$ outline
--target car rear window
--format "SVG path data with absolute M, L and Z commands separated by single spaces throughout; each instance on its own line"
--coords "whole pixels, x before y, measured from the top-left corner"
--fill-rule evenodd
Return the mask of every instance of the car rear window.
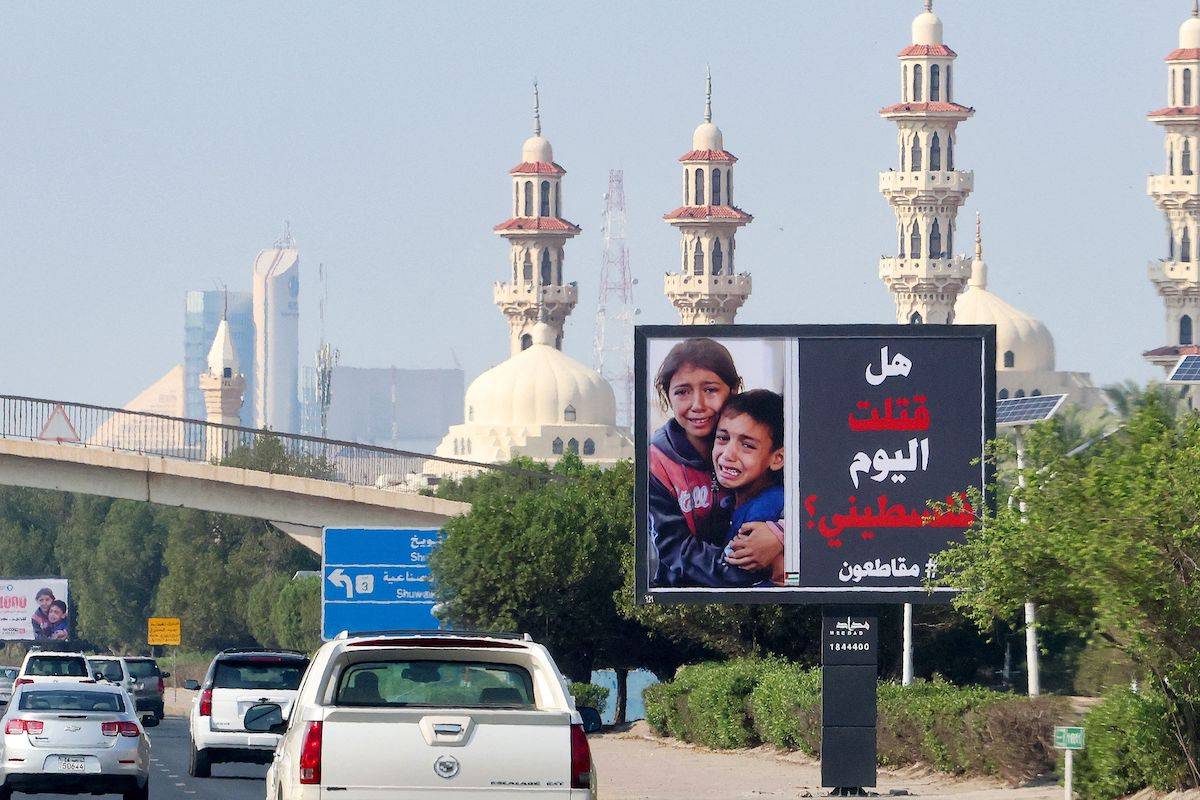
M 81 657 L 72 658 L 68 657 L 32 656 L 26 666 L 26 673 L 33 676 L 88 677 L 88 672 L 85 660 Z
M 103 692 L 92 690 L 55 689 L 51 690 L 26 691 L 21 694 L 19 705 L 20 710 L 37 711 L 92 711 L 121 713 L 125 711 L 125 705 L 120 695 L 113 692 Z
M 307 666 L 307 660 L 261 657 L 252 659 L 234 659 L 218 661 L 215 670 L 213 688 L 294 690 L 298 688 L 300 681 Z
M 159 667 L 155 661 L 147 659 L 143 660 L 136 660 L 126 659 L 126 664 L 131 675 L 136 678 L 141 678 L 157 676 L 161 673 Z
M 401 707 L 405 706 L 535 708 L 532 680 L 527 670 L 517 665 L 467 661 L 404 660 L 380 662 L 358 662 L 346 668 L 339 679 L 335 704 L 345 706 L 368 706 Z
M 0 668 L 0 679 L 11 681 L 15 680 L 19 673 L 19 669 L 12 667 Z
M 102 674 L 104 680 L 120 682 L 123 678 L 123 672 L 120 662 L 110 659 L 104 660 L 90 660 L 88 663 L 93 673 L 98 672 Z

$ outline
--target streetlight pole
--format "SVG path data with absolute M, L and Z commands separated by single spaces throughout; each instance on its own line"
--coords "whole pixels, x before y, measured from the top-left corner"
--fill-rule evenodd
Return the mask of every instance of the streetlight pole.
M 1028 688 L 1028 695 L 1032 697 L 1040 695 L 1039 652 L 1037 638 L 1037 605 L 1031 601 L 1025 601 L 1024 608 L 1026 628 L 1025 632 Z M 1017 485 L 1022 490 L 1026 489 L 1025 468 L 1025 452 L 1023 431 L 1020 425 L 1014 428 L 1014 441 L 1016 449 Z M 1026 506 L 1023 490 L 1018 503 L 1022 523 L 1026 522 L 1027 504 Z

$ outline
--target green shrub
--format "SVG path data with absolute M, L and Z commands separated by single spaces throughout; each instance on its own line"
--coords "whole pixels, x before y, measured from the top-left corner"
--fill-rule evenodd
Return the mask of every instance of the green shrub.
M 693 670 L 689 683 L 689 690 L 685 698 L 688 712 L 689 740 L 716 749 L 747 747 L 758 743 L 758 738 L 750 720 L 748 705 L 749 698 L 767 662 L 749 659 L 738 659 L 718 664 L 692 665 L 683 671 Z
M 763 665 L 758 684 L 751 693 L 750 705 L 754 728 L 760 740 L 782 749 L 797 749 L 812 757 L 818 755 L 820 750 L 821 716 L 821 674 L 819 669 L 805 669 L 794 663 L 775 661 Z
M 603 713 L 610 689 L 590 683 L 574 682 L 570 684 L 570 691 L 575 700 L 577 706 L 584 706 L 593 708 Z
M 645 710 L 645 720 L 654 733 L 660 736 L 669 736 L 667 717 L 667 704 L 671 701 L 668 696 L 671 692 L 673 684 L 660 682 L 646 687 L 643 691 L 643 702 Z
M 893 683 L 878 684 L 878 751 L 880 763 L 892 767 L 920 763 L 955 774 L 993 775 L 1015 785 L 1054 769 L 1055 757 L 1051 744 L 1053 725 L 1069 717 L 1068 701 L 1058 697 L 1029 698 L 972 687 L 959 687 L 943 682 L 919 682 L 906 687 Z M 716 748 L 744 747 L 762 742 L 816 756 L 820 754 L 821 720 L 821 672 L 781 660 L 770 659 L 698 664 L 682 668 L 673 681 L 649 687 L 644 694 L 647 721 L 656 733 Z
M 1086 747 L 1078 756 L 1075 787 L 1082 800 L 1108 800 L 1148 787 L 1161 791 L 1171 791 L 1183 785 L 1187 775 L 1187 768 L 1179 748 L 1170 733 L 1166 700 L 1159 694 L 1152 692 L 1137 694 L 1123 687 L 1110 693 L 1085 715 Z

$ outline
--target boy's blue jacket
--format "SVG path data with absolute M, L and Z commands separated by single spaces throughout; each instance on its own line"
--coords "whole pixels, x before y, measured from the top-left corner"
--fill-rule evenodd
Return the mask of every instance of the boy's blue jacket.
M 733 511 L 726 542 L 732 541 L 743 524 L 756 521 L 773 522 L 783 519 L 784 515 L 785 491 L 782 486 L 770 486 Z
M 756 585 L 762 581 L 762 573 L 746 571 L 726 564 L 723 550 L 727 539 L 732 494 L 716 485 L 711 466 L 696 451 L 677 422 L 673 418 L 653 434 L 649 450 L 648 522 L 652 585 L 659 587 L 742 587 Z

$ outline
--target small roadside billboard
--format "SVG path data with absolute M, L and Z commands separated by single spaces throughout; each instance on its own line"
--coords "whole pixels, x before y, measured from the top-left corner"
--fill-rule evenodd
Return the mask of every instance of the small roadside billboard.
M 147 625 L 147 644 L 151 646 L 179 646 L 181 642 L 181 623 L 179 618 L 148 618 Z

